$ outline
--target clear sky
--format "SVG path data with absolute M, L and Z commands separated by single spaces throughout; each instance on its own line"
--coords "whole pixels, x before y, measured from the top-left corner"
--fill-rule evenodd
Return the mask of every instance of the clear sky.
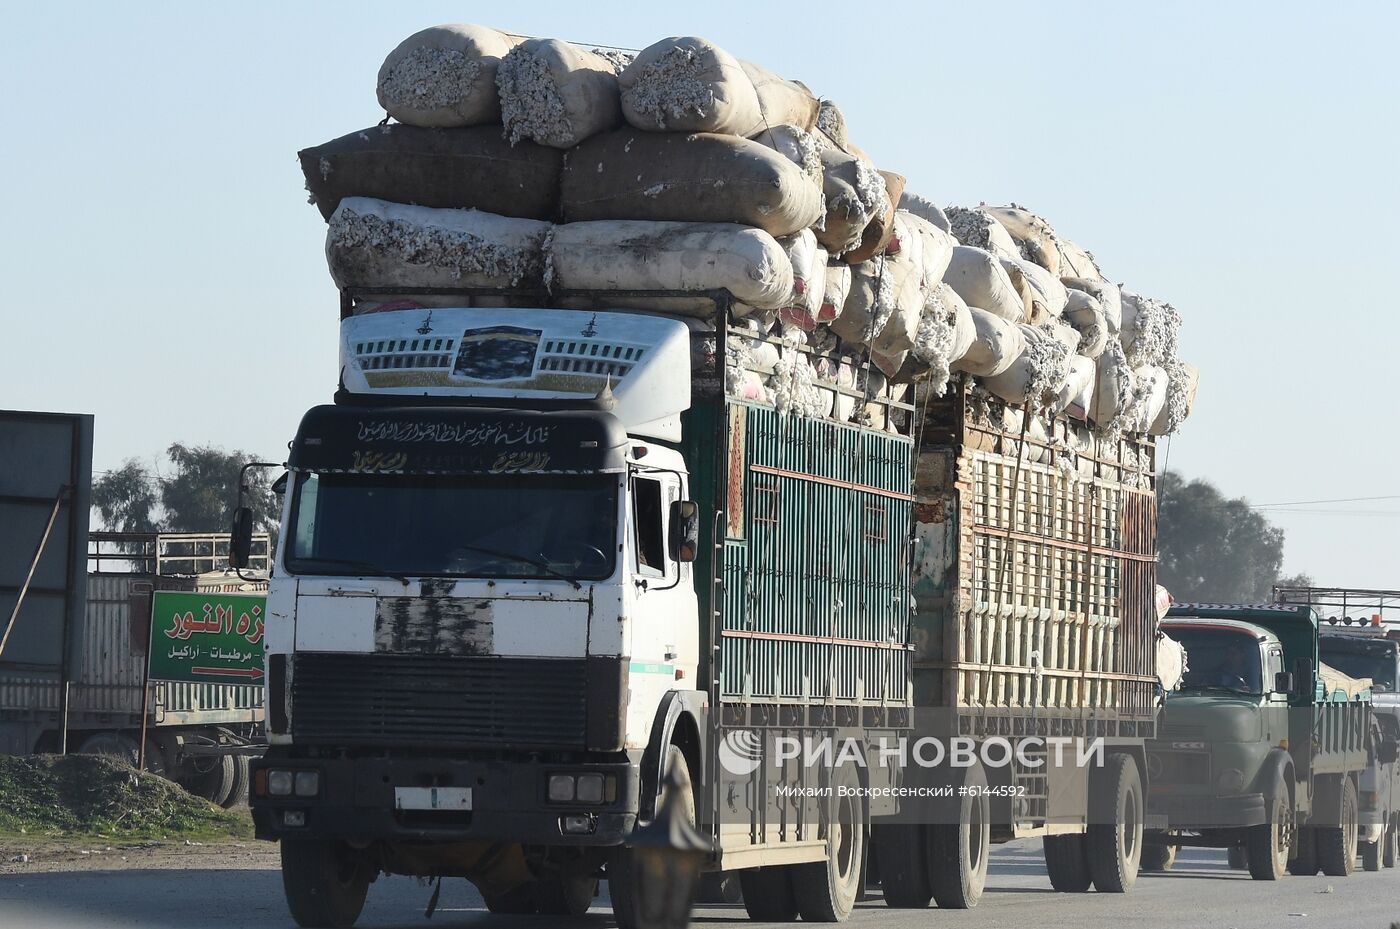
M 8 294 L 0 309 L 0 407 L 96 413 L 95 468 L 109 469 L 134 456 L 151 462 L 171 441 L 214 444 L 279 458 L 305 407 L 328 401 L 336 385 L 336 294 L 323 264 L 323 220 L 306 201 L 294 152 L 379 121 L 373 81 L 382 58 L 405 35 L 432 24 L 469 20 L 527 34 L 638 48 L 672 34 L 699 34 L 833 98 L 844 108 L 854 141 L 938 203 L 1021 202 L 1094 252 L 1109 277 L 1176 304 L 1184 316 L 1183 354 L 1204 372 L 1196 413 L 1168 449 L 1169 466 L 1262 504 L 1400 494 L 1393 476 L 1400 443 L 1394 407 L 1400 314 L 1392 278 L 1400 248 L 1396 51 L 1400 4 L 1388 2 L 1032 2 L 611 4 L 536 0 L 530 3 L 8 4 L 0 50 L 9 124 L 0 147 L 0 263 Z M 1286 570 L 1310 572 L 1322 584 L 1400 587 L 1400 498 L 1267 511 L 1288 533 Z

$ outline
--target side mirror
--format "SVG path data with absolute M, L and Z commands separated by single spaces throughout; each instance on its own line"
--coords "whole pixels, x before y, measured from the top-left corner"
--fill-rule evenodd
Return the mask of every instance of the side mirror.
M 1312 699 L 1315 692 L 1314 667 L 1311 659 L 1306 657 L 1296 659 L 1293 672 L 1294 686 L 1291 691 L 1292 695 L 1299 698 Z
M 1295 678 L 1292 672 L 1284 671 L 1276 672 L 1273 688 L 1274 692 L 1279 694 L 1292 695 L 1295 691 Z
M 697 556 L 699 544 L 699 507 L 694 501 L 682 500 L 671 503 L 670 516 L 670 545 L 672 557 L 679 562 L 694 562 Z
M 1400 757 L 1400 744 L 1394 740 L 1389 738 L 1383 738 L 1377 748 L 1377 757 L 1380 762 L 1384 764 L 1394 764 Z
M 230 534 L 229 555 L 230 566 L 240 570 L 247 567 L 250 559 L 252 543 L 253 515 L 251 508 L 239 505 L 235 510 Z

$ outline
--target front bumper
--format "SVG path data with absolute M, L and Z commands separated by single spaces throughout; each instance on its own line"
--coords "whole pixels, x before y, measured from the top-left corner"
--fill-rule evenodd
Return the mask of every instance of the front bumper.
M 253 784 L 263 782 L 257 772 L 272 768 L 318 771 L 321 787 L 316 797 L 249 795 L 257 838 L 274 840 L 286 837 L 332 838 L 353 841 L 444 842 L 485 841 L 557 846 L 607 846 L 621 844 L 637 823 L 638 765 L 625 761 L 594 764 L 550 764 L 534 761 L 471 761 L 437 757 L 297 759 L 276 751 L 253 763 Z M 615 800 L 598 804 L 554 803 L 547 801 L 547 782 L 550 775 L 596 773 L 616 779 Z M 466 787 L 471 789 L 470 811 L 397 811 L 396 787 Z M 564 831 L 564 816 L 586 817 L 592 830 L 582 834 Z M 302 813 L 303 825 L 288 825 L 286 812 Z
M 1176 830 L 1199 831 L 1222 828 L 1237 828 L 1265 824 L 1267 820 L 1265 796 L 1261 793 L 1255 793 L 1225 796 L 1178 794 L 1149 791 L 1146 810 L 1149 816 L 1165 817 L 1170 829 Z

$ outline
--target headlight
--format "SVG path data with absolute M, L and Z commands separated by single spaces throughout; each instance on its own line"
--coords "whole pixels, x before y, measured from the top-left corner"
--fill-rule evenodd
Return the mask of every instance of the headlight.
M 578 776 L 577 783 L 577 800 L 586 803 L 601 803 L 604 798 L 604 780 L 601 774 L 587 774 Z
M 571 802 L 575 796 L 575 778 L 569 775 L 552 775 L 548 782 L 548 797 L 551 802 Z
M 293 777 L 292 772 L 285 770 L 270 770 L 267 779 L 269 794 L 275 796 L 290 796 L 293 792 Z
M 1242 791 L 1244 786 L 1244 776 L 1242 770 L 1230 768 L 1221 772 L 1217 782 L 1218 791 L 1223 794 L 1233 794 Z
M 319 791 L 319 771 L 298 771 L 295 775 L 295 795 L 303 797 L 315 797 Z

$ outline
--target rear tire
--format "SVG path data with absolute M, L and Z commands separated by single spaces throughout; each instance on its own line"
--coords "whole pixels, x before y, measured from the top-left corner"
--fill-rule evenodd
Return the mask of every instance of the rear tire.
M 1280 880 L 1286 872 L 1294 832 L 1291 800 L 1285 788 L 1277 791 L 1271 805 L 1268 823 L 1248 827 L 1245 850 L 1249 872 L 1253 880 L 1270 881 Z
M 958 823 L 937 823 L 927 826 L 929 882 L 939 907 L 949 909 L 970 909 L 978 904 L 985 888 L 990 844 L 990 799 L 986 791 L 987 781 L 985 772 L 979 763 L 966 770 L 962 785 L 969 788 L 959 799 Z
M 910 909 L 928 907 L 933 894 L 929 879 L 926 850 L 925 826 L 907 823 L 874 826 L 872 830 L 872 843 L 880 864 L 880 876 L 886 905 L 892 908 Z
M 285 896 L 292 918 L 304 929 L 349 929 L 362 912 L 371 876 L 367 864 L 342 843 L 327 840 L 283 839 L 281 843 L 281 866 Z
M 1356 860 L 1359 806 L 1355 788 L 1350 778 L 1345 778 L 1342 792 L 1342 822 L 1341 826 L 1320 828 L 1317 835 L 1318 860 L 1324 874 L 1336 877 L 1348 877 L 1354 872 Z
M 794 865 L 790 871 L 794 898 L 801 917 L 808 922 L 841 922 L 848 918 L 859 894 L 868 825 L 863 801 L 858 790 L 852 790 L 842 797 L 839 790 L 832 800 L 832 819 L 828 824 L 825 860 Z M 848 766 L 837 769 L 834 780 L 841 786 L 855 788 L 859 786 L 854 769 Z
M 1088 891 L 1092 883 L 1084 834 L 1049 835 L 1043 838 L 1044 856 L 1051 884 L 1056 891 L 1064 893 L 1082 893 Z
M 223 806 L 228 800 L 233 790 L 235 775 L 233 757 L 228 755 L 198 756 L 192 763 L 196 773 L 189 780 L 187 789 L 196 796 L 200 796 L 218 806 Z
M 1174 865 L 1177 853 L 1177 846 L 1146 844 L 1143 848 L 1140 863 L 1140 870 L 1146 872 L 1161 873 L 1170 871 Z
M 226 809 L 243 808 L 248 807 L 248 798 L 250 775 L 250 759 L 243 755 L 231 756 L 233 766 L 229 796 L 219 805 Z
M 1384 846 L 1382 858 L 1384 868 L 1395 868 L 1397 860 L 1397 844 L 1400 844 L 1400 831 L 1394 818 L 1388 824 L 1383 839 Z
M 1099 786 L 1094 791 L 1101 808 L 1099 821 L 1090 823 L 1086 835 L 1089 868 L 1096 890 L 1105 893 L 1126 893 L 1133 886 L 1138 872 L 1141 853 L 1144 811 L 1142 785 L 1136 761 L 1131 755 L 1119 753 L 1110 756 L 1099 774 Z
M 99 755 L 109 757 L 133 767 L 138 766 L 139 750 L 137 743 L 122 733 L 111 731 L 95 733 L 86 738 L 78 750 L 78 754 Z
M 1247 870 L 1249 866 L 1248 854 L 1243 846 L 1232 846 L 1227 851 L 1227 868 L 1238 871 Z
M 739 875 L 745 909 L 750 919 L 757 922 L 786 923 L 796 921 L 799 912 L 792 885 L 791 866 L 773 866 L 739 871 Z

